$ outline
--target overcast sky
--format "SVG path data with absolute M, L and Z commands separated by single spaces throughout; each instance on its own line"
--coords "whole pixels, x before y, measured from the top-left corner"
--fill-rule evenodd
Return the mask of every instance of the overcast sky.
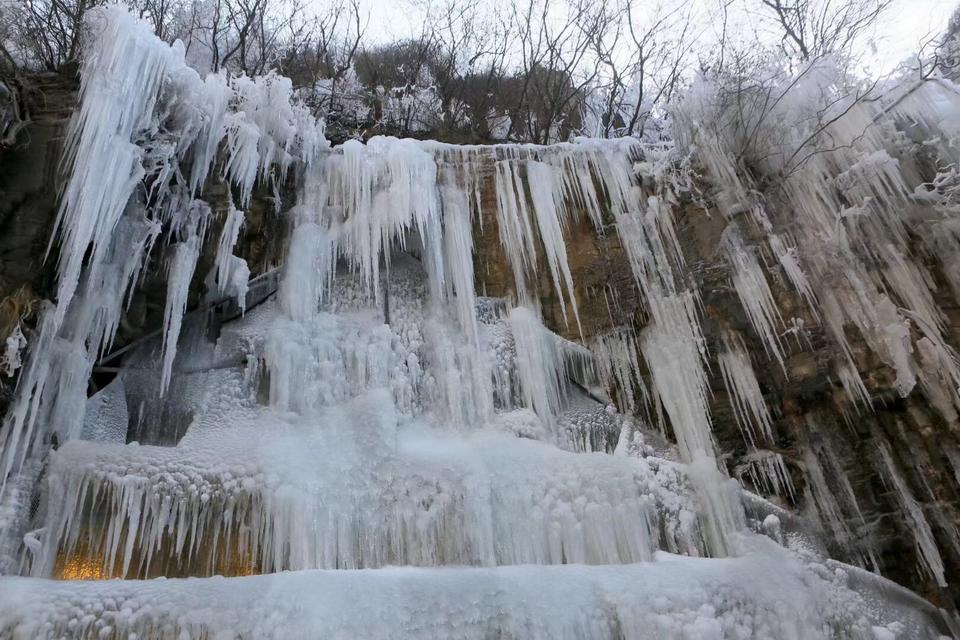
M 917 51 L 919 43 L 942 31 L 959 0 L 896 0 L 876 29 L 876 36 L 871 44 L 862 44 L 871 70 L 875 72 L 888 72 L 904 59 Z M 369 12 L 370 20 L 368 31 L 369 40 L 385 42 L 412 35 L 417 32 L 422 23 L 422 14 L 407 0 L 363 0 L 364 7 Z M 740 0 L 739 7 L 745 28 L 758 27 L 761 19 L 769 10 L 763 7 L 760 0 Z M 708 16 L 717 5 L 717 0 L 692 0 L 693 5 L 701 9 Z M 488 0 L 489 6 L 509 6 L 510 0 Z

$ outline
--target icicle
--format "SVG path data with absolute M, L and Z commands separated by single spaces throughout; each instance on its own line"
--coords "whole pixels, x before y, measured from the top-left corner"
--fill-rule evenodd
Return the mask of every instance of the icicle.
M 569 267 L 564 240 L 566 218 L 560 186 L 553 168 L 543 163 L 530 161 L 526 165 L 527 175 L 534 215 L 550 269 L 552 278 L 565 322 L 567 321 L 566 307 L 561 286 L 561 279 L 566 288 L 568 298 L 566 302 L 571 305 L 578 327 L 578 331 L 582 334 L 572 276 Z
M 837 374 L 845 393 L 859 414 L 859 405 L 862 404 L 867 407 L 872 409 L 872 402 L 871 397 L 857 369 L 851 363 L 843 363 L 837 367 Z
M 452 170 L 448 169 L 444 173 L 444 181 L 441 187 L 441 200 L 443 208 L 443 225 L 445 270 L 449 275 L 447 298 L 455 296 L 458 323 L 471 341 L 477 344 L 479 339 L 476 318 L 476 295 L 474 281 L 473 242 L 468 193 L 457 183 L 457 177 Z
M 640 346 L 633 331 L 626 330 L 615 332 L 595 337 L 590 344 L 590 350 L 593 355 L 599 378 L 608 387 L 614 387 L 621 398 L 619 404 L 628 414 L 632 414 L 642 406 L 647 407 L 650 403 L 649 393 L 640 374 L 639 356 Z M 635 395 L 635 387 L 640 390 L 639 402 Z
M 743 307 L 754 329 L 762 341 L 767 355 L 775 359 L 786 374 L 783 351 L 779 336 L 783 327 L 783 322 L 763 272 L 752 250 L 746 246 L 738 230 L 731 226 L 724 234 L 723 244 L 731 267 L 731 279 Z
M 868 566 L 878 572 L 880 566 L 872 545 L 872 538 L 849 479 L 833 453 L 831 443 L 827 443 L 816 451 L 809 444 L 804 448 L 802 456 L 804 476 L 807 487 L 806 502 L 815 506 L 819 519 L 845 553 L 860 560 L 861 566 Z M 808 417 L 808 426 L 813 434 L 817 431 L 812 419 Z M 846 504 L 853 515 L 848 519 L 841 504 Z M 834 490 L 828 483 L 827 471 L 838 490 Z M 856 522 L 856 530 L 851 529 L 850 520 Z M 826 466 L 826 471 L 821 463 L 821 459 Z
M 788 278 L 807 305 L 815 319 L 819 320 L 818 303 L 812 286 L 800 263 L 796 247 L 789 247 L 779 235 L 772 233 L 768 235 L 768 240 L 771 250 L 776 257 Z
M 244 213 L 234 208 L 231 202 L 217 247 L 214 265 L 218 293 L 223 296 L 226 292 L 226 284 L 231 281 L 230 270 L 231 265 L 230 258 L 244 224 Z
M 165 392 L 169 384 L 176 354 L 182 321 L 187 305 L 190 285 L 199 255 L 199 242 L 196 236 L 191 236 L 185 241 L 175 245 L 168 270 L 168 283 L 164 317 L 162 369 L 160 387 L 161 395 Z
M 737 476 L 742 482 L 745 477 L 749 479 L 752 485 L 768 494 L 773 494 L 796 502 L 796 496 L 792 478 L 782 455 L 778 453 L 761 449 L 754 449 L 743 458 L 744 462 L 737 469 Z
M 912 524 L 911 530 L 914 535 L 919 557 L 932 578 L 941 587 L 947 586 L 944 574 L 944 564 L 931 528 L 924 514 L 922 507 L 913 496 L 906 484 L 894 462 L 885 442 L 878 442 L 878 453 L 885 472 L 885 476 L 889 481 L 889 486 L 893 491 L 897 503 L 904 515 Z
M 200 95 L 201 104 L 196 106 L 203 112 L 202 129 L 197 135 L 192 161 L 189 188 L 191 196 L 198 195 L 206 180 L 209 172 L 214 163 L 219 146 L 227 131 L 227 112 L 230 99 L 234 96 L 224 74 L 209 74 L 204 81 L 204 88 Z
M 103 260 L 117 222 L 143 173 L 140 163 L 141 149 L 133 143 L 134 138 L 150 125 L 150 117 L 167 70 L 178 63 L 175 51 L 153 37 L 148 27 L 119 7 L 109 7 L 90 14 L 89 20 L 98 26 L 101 35 L 93 41 L 96 45 L 86 51 L 81 72 L 80 107 L 70 124 L 65 162 L 72 171 L 62 199 L 55 226 L 60 242 L 58 301 L 58 315 L 61 319 L 77 287 L 85 255 L 90 250 L 89 262 L 96 263 Z
M 4 421 L 2 440 L 3 457 L 0 472 L 0 486 L 15 466 L 21 465 L 32 439 L 41 404 L 57 403 L 56 390 L 45 396 L 46 378 L 51 369 L 51 351 L 80 285 L 85 263 L 93 281 L 112 250 L 115 231 L 138 182 L 144 176 L 140 150 L 132 140 L 152 125 L 150 119 L 166 70 L 179 62 L 175 51 L 154 38 L 147 27 L 120 8 L 110 6 L 88 12 L 86 20 L 102 35 L 92 40 L 81 69 L 80 105 L 70 122 L 64 160 L 70 178 L 65 187 L 51 240 L 59 239 L 57 304 L 41 324 L 41 334 L 29 356 L 30 363 L 22 376 L 14 403 Z M 114 295 L 108 291 L 100 293 L 119 308 L 128 282 L 113 281 Z M 111 336 L 93 332 L 97 342 L 90 345 L 89 353 L 97 354 Z M 90 313 L 77 312 L 91 323 Z M 46 424 L 45 429 L 55 430 L 57 425 Z M 63 414 L 62 410 L 54 408 L 53 414 Z
M 232 254 L 244 222 L 244 213 L 235 209 L 231 203 L 219 240 L 212 273 L 208 278 L 212 277 L 214 281 L 210 287 L 217 297 L 230 297 L 236 301 L 242 312 L 245 311 L 246 297 L 250 272 L 246 261 Z
M 754 446 L 757 439 L 773 442 L 772 421 L 751 363 L 749 355 L 741 337 L 726 331 L 723 336 L 724 351 L 719 355 L 718 360 L 724 382 L 728 392 L 736 420 L 746 443 Z
M 503 160 L 495 164 L 495 185 L 497 196 L 497 217 L 500 241 L 510 263 L 515 282 L 517 299 L 521 303 L 527 303 L 529 296 L 526 283 L 527 274 L 535 269 L 536 254 L 534 244 L 534 237 L 525 193 L 516 162 Z

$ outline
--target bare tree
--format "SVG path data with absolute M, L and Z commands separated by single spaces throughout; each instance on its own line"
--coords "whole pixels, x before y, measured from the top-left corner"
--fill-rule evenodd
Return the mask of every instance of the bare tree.
M 508 21 L 498 12 L 478 0 L 446 0 L 439 4 L 424 4 L 422 9 L 427 18 L 431 34 L 432 51 L 428 61 L 443 112 L 444 128 L 450 131 L 467 127 L 477 132 L 484 130 L 486 118 L 492 105 L 496 86 L 503 77 L 505 67 L 507 43 L 509 36 Z
M 594 11 L 592 5 L 585 0 L 565 6 L 551 0 L 516 0 L 513 5 L 513 22 L 520 53 L 519 84 L 508 137 L 518 136 L 536 143 L 544 143 L 564 137 L 579 127 L 581 102 L 586 90 L 598 75 L 597 67 L 586 64 L 595 32 L 603 28 L 600 22 L 606 15 L 601 11 Z
M 352 69 L 370 18 L 362 14 L 358 0 L 337 0 L 321 14 L 295 25 L 291 25 L 280 67 L 282 72 L 291 77 L 296 85 L 309 88 L 307 99 L 316 114 L 328 117 L 338 117 L 341 107 L 339 95 L 344 79 Z
M 38 67 L 53 71 L 59 69 L 67 62 L 76 59 L 81 42 L 84 16 L 89 8 L 101 4 L 102 0 L 22 0 L 4 11 L 4 19 L 10 21 L 10 39 L 4 46 L 22 67 Z
M 639 16 L 635 0 L 624 0 L 619 4 L 606 8 L 610 13 L 595 22 L 596 27 L 592 35 L 592 47 L 598 63 L 604 71 L 600 89 L 602 104 L 600 119 L 603 136 L 608 137 L 616 135 L 638 136 L 643 134 L 645 125 L 653 110 L 670 101 L 682 80 L 689 57 L 697 41 L 690 7 L 678 6 L 668 10 L 660 10 L 644 20 Z
M 788 55 L 796 56 L 803 62 L 822 55 L 841 52 L 849 52 L 853 43 L 868 30 L 894 0 L 759 0 L 770 12 L 781 33 L 781 46 Z

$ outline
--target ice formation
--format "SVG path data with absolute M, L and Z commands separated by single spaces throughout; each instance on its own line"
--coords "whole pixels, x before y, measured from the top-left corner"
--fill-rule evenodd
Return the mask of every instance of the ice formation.
M 3 421 L 0 473 L 4 479 L 24 462 L 40 428 L 48 438 L 55 432 L 64 440 L 77 436 L 78 420 L 42 420 L 42 416 L 57 416 L 77 411 L 64 406 L 84 391 L 92 366 L 113 340 L 126 299 L 165 224 L 169 233 L 183 233 L 186 239 L 195 220 L 192 202 L 215 161 L 215 149 L 226 136 L 232 142 L 241 128 L 248 143 L 241 148 L 231 144 L 227 172 L 247 198 L 256 180 L 264 179 L 275 161 L 285 168 L 298 156 L 307 163 L 323 143 L 322 124 L 310 123 L 304 108 L 290 105 L 291 83 L 277 78 L 238 79 L 228 88 L 223 76 L 210 76 L 204 81 L 184 63 L 182 43 L 170 48 L 157 40 L 146 25 L 119 8 L 91 12 L 90 23 L 103 37 L 94 38 L 83 59 L 80 105 L 69 126 L 65 165 L 70 170 L 55 227 L 59 248 L 56 305 L 46 313 L 11 410 Z M 191 175 L 189 185 L 172 184 L 174 175 Z M 168 315 L 167 333 L 178 314 L 175 306 Z M 205 234 L 205 223 L 196 228 L 198 244 Z M 47 384 L 51 372 L 57 372 L 59 385 Z M 182 275 L 186 259 L 175 260 Z M 231 100 L 241 112 L 229 112 Z
M 929 523 L 920 505 L 911 493 L 900 473 L 894 464 L 887 444 L 882 442 L 878 444 L 878 454 L 886 475 L 890 483 L 889 488 L 894 492 L 898 504 L 903 511 L 905 516 L 912 522 L 916 545 L 920 551 L 920 555 L 927 569 L 938 585 L 945 586 L 944 565 L 935 539 Z
M 199 637 L 265 636 L 562 637 L 937 637 L 937 611 L 824 556 L 784 510 L 742 490 L 714 441 L 711 377 L 721 377 L 749 453 L 735 475 L 759 490 L 794 503 L 801 492 L 782 454 L 772 449 L 773 418 L 742 336 L 728 327 L 719 346 L 705 338 L 701 278 L 689 267 L 676 228 L 680 193 L 693 191 L 695 178 L 684 162 L 634 141 L 581 140 L 555 145 L 458 146 L 380 136 L 329 148 L 321 123 L 292 101 L 291 81 L 279 76 L 201 78 L 184 64 L 182 44 L 166 47 L 125 11 L 110 5 L 90 11 L 92 28 L 99 30 L 84 58 L 80 107 L 70 126 L 68 182 L 57 224 L 59 274 L 56 304 L 44 311 L 3 430 L 0 569 L 33 577 L 0 577 L 0 636 Z M 786 374 L 787 331 L 771 282 L 776 268 L 839 347 L 838 378 L 852 401 L 871 405 L 846 332 L 852 326 L 894 371 L 902 395 L 921 389 L 945 416 L 957 419 L 960 371 L 924 268 L 912 261 L 895 207 L 911 193 L 906 178 L 878 137 L 851 138 L 842 164 L 815 154 L 783 184 L 797 204 L 796 227 L 785 232 L 739 173 L 722 140 L 705 129 L 685 134 L 717 189 L 729 283 L 767 358 Z M 578 215 L 600 235 L 616 233 L 639 296 L 642 322 L 586 337 L 565 235 Z M 88 401 L 85 387 L 95 364 L 111 344 L 133 289 L 154 253 L 167 252 L 163 327 Z M 810 443 L 803 459 L 804 495 L 831 533 L 876 568 L 877 558 L 848 523 L 861 513 L 844 471 L 824 443 Z M 245 214 L 259 189 L 268 190 L 289 226 L 277 289 L 247 306 L 250 268 L 236 253 Z M 878 459 L 935 581 L 943 583 L 943 564 L 927 517 L 882 445 Z M 492 223 L 512 284 L 498 300 L 476 291 L 475 232 Z M 198 264 L 209 264 L 206 305 L 233 298 L 240 310 L 208 336 L 191 330 L 190 298 Z M 185 430 L 162 445 L 127 441 L 144 418 L 163 422 L 171 402 L 184 416 Z M 226 181 L 232 197 L 216 212 L 197 198 L 209 180 Z M 545 286 L 556 301 L 560 327 L 584 345 L 548 330 L 539 291 Z M 25 504 L 34 483 L 43 490 L 36 510 Z M 205 246 L 216 219 L 224 221 L 214 247 Z M 126 578 L 68 584 L 53 578 Z M 147 399 L 160 397 L 158 416 L 147 416 Z M 7 346 L 6 366 L 23 345 Z
M 218 243 L 212 274 L 213 282 L 209 288 L 221 297 L 234 298 L 242 312 L 245 308 L 246 298 L 250 276 L 250 270 L 245 260 L 233 254 L 234 248 L 239 238 L 244 222 L 244 213 L 230 205 Z
M 858 602 L 843 585 L 843 579 L 825 568 L 818 576 L 780 558 L 692 560 L 660 553 L 655 562 L 621 566 L 578 566 L 420 569 L 392 568 L 374 572 L 301 572 L 227 579 L 57 584 L 52 587 L 45 581 L 0 579 L 0 618 L 22 635 L 92 635 L 125 637 L 130 633 L 160 638 L 248 634 L 260 637 L 302 637 L 306 636 L 420 638 L 487 638 L 493 635 L 550 639 L 758 637 L 828 638 L 848 631 L 871 638 L 872 625 L 854 615 Z M 818 615 L 823 610 L 831 611 L 825 620 Z
M 17 370 L 22 366 L 22 353 L 27 345 L 27 341 L 18 323 L 5 340 L 4 352 L 0 356 L 0 372 L 9 377 L 14 375 Z
M 162 371 L 160 387 L 161 395 L 167 388 L 176 354 L 183 316 L 186 310 L 190 285 L 199 255 L 198 239 L 192 234 L 186 241 L 176 244 L 173 248 L 173 254 L 170 260 L 164 322 Z
M 772 421 L 751 363 L 749 354 L 740 336 L 729 332 L 723 336 L 724 349 L 717 359 L 730 397 L 737 423 L 746 441 L 753 446 L 759 440 L 772 440 Z

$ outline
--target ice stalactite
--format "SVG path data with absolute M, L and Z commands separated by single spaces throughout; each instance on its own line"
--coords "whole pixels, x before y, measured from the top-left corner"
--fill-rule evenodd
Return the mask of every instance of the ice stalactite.
M 574 286 L 563 236 L 570 216 L 570 204 L 580 204 L 597 229 L 603 229 L 605 212 L 626 210 L 635 195 L 630 177 L 629 153 L 631 143 L 611 144 L 606 148 L 590 140 L 535 150 L 519 147 L 514 150 L 499 150 L 494 153 L 494 182 L 496 194 L 499 237 L 511 266 L 518 301 L 527 307 L 533 304 L 528 281 L 537 271 L 537 237 L 541 243 L 564 319 L 568 322 L 566 306 L 570 307 L 579 332 L 580 320 Z M 607 202 L 602 200 L 592 178 L 598 179 L 603 187 Z
M 874 352 L 896 372 L 896 388 L 903 397 L 912 392 L 917 381 L 949 420 L 955 409 L 944 384 L 932 373 L 935 361 L 949 362 L 949 352 L 935 355 L 927 343 L 921 358 L 919 341 L 925 339 L 937 346 L 944 322 L 934 297 L 936 284 L 907 230 L 908 222 L 928 214 L 909 212 L 918 200 L 937 206 L 941 219 L 918 225 L 922 235 L 949 272 L 951 239 L 952 178 L 942 170 L 932 185 L 916 185 L 923 170 L 907 151 L 909 137 L 945 159 L 954 155 L 932 133 L 948 122 L 944 105 L 957 99 L 935 86 L 905 90 L 906 84 L 888 95 L 859 101 L 837 89 L 838 69 L 829 61 L 819 61 L 794 76 L 772 81 L 780 99 L 765 112 L 729 110 L 716 98 L 726 90 L 720 79 L 706 80 L 688 94 L 677 115 L 679 142 L 694 151 L 718 193 L 712 200 L 732 225 L 725 247 L 732 266 L 734 283 L 751 323 L 773 357 L 782 362 L 783 349 L 777 338 L 783 327 L 757 255 L 762 246 L 751 247 L 744 241 L 751 219 L 755 230 L 765 235 L 770 250 L 788 280 L 840 348 L 842 356 L 835 369 L 853 406 L 870 405 L 870 398 L 856 365 L 848 329 L 854 327 Z M 822 130 L 808 130 L 806 123 L 810 119 L 826 123 Z M 737 137 L 743 126 L 754 132 L 746 142 Z M 765 180 L 777 185 L 775 190 L 760 186 Z M 749 157 L 750 172 L 740 164 Z M 837 99 L 824 104 L 825 94 Z
M 229 106 L 234 93 L 224 72 L 217 74 L 210 74 L 204 79 L 202 89 L 198 90 L 194 107 L 202 113 L 196 133 L 193 152 L 194 156 L 191 166 L 188 185 L 189 193 L 195 194 L 200 192 L 214 165 L 221 142 L 227 134 L 227 125 L 229 121 Z
M 823 528 L 849 557 L 857 559 L 862 566 L 879 572 L 880 566 L 875 547 L 872 531 L 865 518 L 847 472 L 841 464 L 834 449 L 837 444 L 831 440 L 831 433 L 821 430 L 812 417 L 807 422 L 810 439 L 804 446 L 802 457 L 802 468 L 806 486 L 805 490 L 807 504 L 812 505 Z
M 731 277 L 734 288 L 753 327 L 762 340 L 767 355 L 775 360 L 785 372 L 783 347 L 780 340 L 780 334 L 785 327 L 763 271 L 752 249 L 746 246 L 738 230 L 729 227 L 722 240 L 731 268 Z
M 629 258 L 636 283 L 644 298 L 652 322 L 641 335 L 641 349 L 650 372 L 652 384 L 668 416 L 683 459 L 688 465 L 688 476 L 701 505 L 701 534 L 710 553 L 719 556 L 735 553 L 734 535 L 743 528 L 744 518 L 735 483 L 721 469 L 717 460 L 711 430 L 709 387 L 706 374 L 707 360 L 706 344 L 701 332 L 698 307 L 699 299 L 695 289 L 688 289 L 676 272 L 685 263 L 673 226 L 670 204 L 660 197 L 650 196 L 644 209 L 635 205 L 623 208 L 616 219 L 618 233 Z M 630 182 L 624 173 L 611 172 L 612 176 L 621 176 L 619 192 L 627 196 Z
M 133 140 L 151 126 L 152 112 L 167 72 L 178 65 L 177 52 L 165 46 L 158 46 L 148 27 L 124 12 L 118 10 L 99 13 L 95 19 L 102 21 L 102 38 L 84 54 L 78 112 L 70 124 L 66 162 L 72 170 L 63 197 L 56 224 L 60 247 L 59 252 L 58 317 L 62 319 L 77 288 L 86 252 L 91 251 L 89 262 L 95 264 L 104 260 L 115 228 L 135 187 L 144 174 L 141 159 L 142 150 Z
M 754 371 L 748 352 L 742 338 L 737 334 L 726 332 L 723 337 L 723 352 L 718 355 L 718 362 L 734 413 L 738 425 L 746 443 L 754 447 L 758 440 L 770 442 L 773 438 L 772 431 L 772 420 Z
M 233 255 L 234 248 L 238 240 L 244 224 L 244 213 L 236 209 L 231 202 L 218 243 L 213 269 L 215 281 L 215 291 L 220 296 L 228 296 L 236 299 L 239 306 L 244 309 L 248 281 L 250 273 L 245 261 Z
M 924 513 L 923 507 L 912 494 L 893 459 L 888 446 L 885 442 L 877 442 L 878 457 L 882 465 L 885 479 L 889 482 L 888 487 L 893 493 L 897 504 L 907 521 L 912 524 L 911 529 L 919 555 L 930 575 L 939 587 L 946 587 L 947 583 L 944 574 L 944 563 L 939 551 L 936 539 Z
M 775 495 L 795 502 L 797 497 L 792 477 L 784 459 L 780 453 L 762 449 L 755 449 L 746 455 L 742 464 L 738 466 L 736 475 L 740 480 L 749 479 L 752 485 L 767 494 Z
M 800 262 L 800 256 L 797 247 L 788 245 L 782 237 L 775 233 L 770 233 L 767 239 L 771 250 L 777 259 L 788 279 L 806 303 L 815 319 L 819 321 L 819 305 L 810 280 Z
M 187 305 L 190 285 L 199 255 L 199 241 L 196 235 L 192 235 L 184 241 L 173 245 L 173 250 L 168 269 L 168 284 L 164 315 L 162 369 L 159 393 L 164 394 L 169 384 L 176 355 L 182 322 Z
M 314 121 L 302 107 L 291 104 L 290 97 L 293 90 L 291 79 L 271 73 L 251 78 L 244 75 L 232 78 L 230 85 L 236 110 L 226 116 L 227 159 L 222 173 L 240 188 L 240 206 L 248 206 L 256 182 L 270 178 L 274 185 L 282 183 L 290 167 L 298 156 L 308 166 L 327 143 L 323 135 L 323 125 Z M 214 103 L 219 105 L 220 92 L 216 90 Z
M 339 153 L 331 153 L 325 163 L 328 206 L 320 222 L 329 219 L 329 226 L 336 236 L 338 252 L 362 278 L 365 287 L 378 302 L 381 298 L 380 275 L 381 263 L 389 269 L 390 249 L 394 242 L 404 248 L 408 241 L 407 232 L 415 230 L 419 236 L 432 293 L 436 299 L 442 295 L 445 281 L 439 196 L 437 189 L 437 167 L 433 157 L 412 140 L 398 140 L 391 138 L 374 138 L 365 145 L 357 141 L 349 141 L 338 148 Z
M 649 409 L 651 401 L 647 387 L 642 377 L 639 360 L 640 348 L 636 334 L 631 330 L 626 329 L 596 337 L 591 342 L 589 348 L 592 353 L 598 379 L 615 386 L 615 393 L 620 399 L 620 405 L 630 414 Z M 639 390 L 639 399 L 636 395 Z
M 520 176 L 518 163 L 514 161 L 502 160 L 495 164 L 495 179 L 497 198 L 497 212 L 500 241 L 506 253 L 514 277 L 518 302 L 529 304 L 530 296 L 527 290 L 526 277 L 535 268 L 536 254 L 531 219 L 522 180 Z
M 619 238 L 627 254 L 635 280 L 650 318 L 650 324 L 641 334 L 640 347 L 650 373 L 652 386 L 669 418 L 691 481 L 702 504 L 702 535 L 711 554 L 720 556 L 735 553 L 733 535 L 743 527 L 744 517 L 736 492 L 736 483 L 721 470 L 716 458 L 711 426 L 706 344 L 700 326 L 697 291 L 685 282 L 682 272 L 685 261 L 673 224 L 671 196 L 674 182 L 683 180 L 672 173 L 648 167 L 662 187 L 661 195 L 643 199 L 625 154 L 614 160 L 608 155 L 588 156 L 607 195 Z
M 449 277 L 446 294 L 447 298 L 455 300 L 458 322 L 468 338 L 477 346 L 479 338 L 476 316 L 476 295 L 474 277 L 472 218 L 470 202 L 472 189 L 469 184 L 463 185 L 459 181 L 476 182 L 475 177 L 468 172 L 462 177 L 454 170 L 447 168 L 443 171 L 440 189 L 443 214 L 444 268 Z
M 563 196 L 556 169 L 540 162 L 531 161 L 526 163 L 527 180 L 530 190 L 534 216 L 543 245 L 564 319 L 567 322 L 566 303 L 571 306 L 579 330 L 582 334 L 572 276 L 567 259 L 564 237 L 567 216 L 563 202 Z M 567 299 L 565 304 L 561 281 L 566 289 Z

